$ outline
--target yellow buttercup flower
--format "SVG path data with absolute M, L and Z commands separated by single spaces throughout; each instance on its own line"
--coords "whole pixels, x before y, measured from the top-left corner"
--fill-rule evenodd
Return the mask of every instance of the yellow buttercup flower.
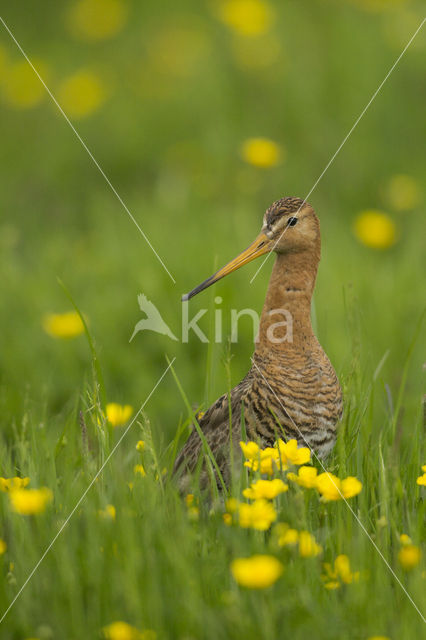
M 289 525 L 285 523 L 279 523 L 274 528 L 274 533 L 277 537 L 278 546 L 294 546 L 298 545 L 299 555 L 302 557 L 313 557 L 318 555 L 322 552 L 322 548 L 316 541 L 314 536 L 309 532 L 304 530 L 298 531 L 289 527 Z
M 397 239 L 397 233 L 396 226 L 392 219 L 383 211 L 373 210 L 366 210 L 360 213 L 355 220 L 353 228 L 354 233 L 358 240 L 368 247 L 376 249 L 386 249 L 394 245 Z
M 229 513 L 224 513 L 222 517 L 223 517 L 223 520 L 226 525 L 229 526 L 232 524 L 232 515 Z
M 13 511 L 22 515 L 33 515 L 43 513 L 47 506 L 53 499 L 53 494 L 51 490 L 45 486 L 39 489 L 26 489 L 24 488 L 14 489 L 9 492 L 10 501 Z
M 251 528 L 262 531 L 267 530 L 276 519 L 277 515 L 276 511 L 272 504 L 266 500 L 262 499 L 250 504 L 243 503 L 239 505 L 238 512 L 238 521 L 240 526 L 244 528 Z
M 70 76 L 63 81 L 59 87 L 57 95 L 59 103 L 67 115 L 74 119 L 83 118 L 89 116 L 93 113 L 104 103 L 107 93 L 106 89 L 100 78 L 91 71 L 83 69 Z
M 244 161 L 256 167 L 265 169 L 277 166 L 281 161 L 283 157 L 283 150 L 281 146 L 269 139 L 261 137 L 256 138 L 250 138 L 245 141 L 241 148 L 241 155 Z
M 278 523 L 274 528 L 274 533 L 277 537 L 277 541 L 279 546 L 294 546 L 298 544 L 299 538 L 299 532 L 295 529 L 290 528 L 288 524 L 284 523 Z
M 72 338 L 82 334 L 84 331 L 84 325 L 79 315 L 75 310 L 60 314 L 46 314 L 43 319 L 43 327 L 46 333 L 51 336 L 57 338 Z
M 146 475 L 146 472 L 143 466 L 144 465 L 139 464 L 137 465 L 135 465 L 133 469 L 135 475 L 139 475 L 143 477 L 147 476 Z
M 106 416 L 109 423 L 114 427 L 118 427 L 122 426 L 127 423 L 133 412 L 133 407 L 129 405 L 121 405 L 117 403 L 108 403 L 106 406 Z
M 7 545 L 5 541 L 1 539 L 0 540 L 0 555 L 4 554 L 7 548 Z
M 111 504 L 107 504 L 104 510 L 99 510 L 98 513 L 101 518 L 108 519 L 115 521 L 116 517 L 116 508 Z
M 67 13 L 67 22 L 69 30 L 75 37 L 86 41 L 93 42 L 110 38 L 117 34 L 123 27 L 126 22 L 128 14 L 128 8 L 127 4 L 121 0 L 81 0 L 72 4 Z
M 415 568 L 419 564 L 422 555 L 421 550 L 418 546 L 411 544 L 403 544 L 398 554 L 398 560 L 400 564 L 405 571 L 409 571 Z
M 233 498 L 228 498 L 225 504 L 226 508 L 229 513 L 233 513 L 237 511 L 239 506 L 239 503 L 237 499 Z
M 343 480 L 341 480 L 336 476 L 329 472 L 324 472 L 317 477 L 316 486 L 324 501 L 329 501 L 350 498 L 360 493 L 362 489 L 362 484 L 356 477 L 349 477 Z
M 362 488 L 362 483 L 355 477 L 347 477 L 341 481 L 341 488 L 344 498 L 349 498 L 353 497 L 357 495 L 361 492 Z
M 316 467 L 305 466 L 301 466 L 298 470 L 297 474 L 291 472 L 287 474 L 287 478 L 301 486 L 305 488 L 316 488 L 317 476 L 318 473 Z
M 281 479 L 277 478 L 271 480 L 265 480 L 261 479 L 252 484 L 250 487 L 242 491 L 244 497 L 255 500 L 265 498 L 263 499 L 271 500 L 280 494 L 288 490 L 288 485 L 284 483 Z
M 14 489 L 25 488 L 30 482 L 30 477 L 23 477 L 25 478 L 18 477 L 6 478 L 0 477 L 0 491 L 7 492 Z
M 299 544 L 299 553 L 301 557 L 314 557 L 318 555 L 322 552 L 322 547 L 316 542 L 315 538 L 312 534 L 307 531 L 302 531 L 299 532 L 298 546 Z
M 143 440 L 139 440 L 136 445 L 136 447 L 137 451 L 141 452 L 144 451 L 145 447 L 145 442 Z
M 419 185 L 413 177 L 403 174 L 399 174 L 391 177 L 385 188 L 385 194 L 389 205 L 394 209 L 398 211 L 405 211 L 415 208 L 421 202 L 421 190 Z
M 242 450 L 244 457 L 249 460 L 258 459 L 260 454 L 260 448 L 255 442 L 251 441 L 245 443 L 240 440 L 240 446 Z
M 260 471 L 261 474 L 266 474 L 270 476 L 279 468 L 279 456 L 277 450 L 271 447 L 267 447 L 266 449 L 260 450 L 257 458 L 252 458 L 246 461 L 243 465 L 254 471 Z M 283 470 L 287 468 L 286 466 L 282 466 Z
M 239 34 L 246 36 L 257 36 L 266 33 L 269 29 L 274 18 L 274 11 L 270 4 L 262 0 L 224 0 L 221 4 L 219 11 L 219 17 L 226 25 Z
M 408 545 L 412 544 L 412 541 L 410 537 L 406 534 L 401 534 L 400 537 L 400 543 L 403 545 Z
M 259 589 L 267 588 L 276 582 L 283 572 L 284 568 L 281 562 L 276 558 L 271 555 L 254 555 L 248 558 L 236 558 L 231 564 L 231 571 L 236 582 L 240 585 L 248 588 Z
M 352 572 L 348 556 L 341 554 L 335 559 L 334 566 L 329 563 L 324 563 L 323 566 L 326 572 L 321 576 L 324 582 L 324 586 L 328 589 L 334 589 L 338 588 L 343 584 L 350 584 L 354 582 L 358 582 L 360 577 L 360 571 Z
M 244 457 L 246 458 L 245 466 L 254 471 L 259 471 L 263 474 L 273 475 L 274 472 L 277 468 L 275 464 L 278 460 L 278 453 L 274 448 L 268 447 L 262 450 L 255 442 L 247 442 L 249 443 L 240 442 Z
M 103 636 L 109 640 L 155 640 L 156 636 L 155 632 L 151 630 L 140 631 L 136 628 L 123 621 L 116 621 L 102 628 Z
M 418 485 L 426 486 L 426 465 L 423 465 L 422 467 L 423 475 L 418 477 L 416 481 Z
M 192 494 L 187 494 L 185 497 L 185 502 L 187 507 L 193 506 L 194 502 L 194 495 Z
M 289 463 L 293 465 L 304 465 L 305 463 L 310 461 L 311 454 L 309 448 L 305 447 L 298 447 L 297 441 L 294 439 L 285 442 L 280 438 L 275 446 L 279 452 L 281 462 L 285 465 Z
M 5 65 L 1 86 L 3 97 L 5 101 L 8 105 L 17 109 L 30 109 L 40 104 L 45 97 L 46 91 L 43 85 L 27 61 L 20 61 L 9 65 Z M 48 71 L 45 63 L 38 60 L 33 60 L 34 67 L 36 68 L 44 80 L 48 79 Z

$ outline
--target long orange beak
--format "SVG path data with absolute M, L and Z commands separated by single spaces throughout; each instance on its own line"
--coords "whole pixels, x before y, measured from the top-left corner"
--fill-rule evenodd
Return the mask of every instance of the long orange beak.
M 190 292 L 182 296 L 182 301 L 187 301 L 222 278 L 258 257 L 270 251 L 273 246 L 273 242 L 262 232 L 249 247 L 217 272 L 199 285 Z

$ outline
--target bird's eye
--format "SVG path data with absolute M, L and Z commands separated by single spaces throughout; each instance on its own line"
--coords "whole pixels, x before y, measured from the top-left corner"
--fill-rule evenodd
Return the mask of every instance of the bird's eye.
M 297 224 L 298 220 L 298 218 L 296 217 L 290 217 L 287 222 L 287 226 L 295 226 Z

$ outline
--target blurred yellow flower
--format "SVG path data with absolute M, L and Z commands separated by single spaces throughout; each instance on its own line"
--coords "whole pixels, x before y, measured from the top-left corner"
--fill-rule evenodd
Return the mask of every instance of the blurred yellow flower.
M 423 465 L 422 467 L 423 475 L 419 476 L 416 481 L 418 485 L 426 486 L 426 465 Z
M 114 427 L 119 427 L 124 425 L 128 421 L 131 416 L 133 412 L 133 407 L 129 405 L 121 405 L 117 403 L 108 403 L 106 406 L 106 414 L 108 422 Z
M 144 465 L 139 464 L 137 465 L 135 465 L 133 469 L 135 475 L 140 475 L 143 477 L 147 476 L 146 475 L 146 472 L 143 466 Z
M 305 463 L 310 461 L 311 454 L 309 448 L 305 447 L 298 447 L 297 441 L 294 439 L 285 442 L 281 439 L 279 439 L 275 446 L 278 450 L 282 464 L 285 465 L 289 463 L 293 465 L 304 465 Z
M 14 511 L 22 515 L 32 515 L 42 513 L 53 499 L 53 494 L 51 490 L 45 486 L 39 489 L 29 489 L 21 488 L 11 490 L 9 494 L 11 505 Z
M 107 504 L 109 505 L 106 505 L 105 509 L 101 510 L 98 511 L 98 514 L 101 518 L 108 519 L 115 521 L 116 517 L 116 508 L 111 504 Z
M 128 14 L 128 4 L 122 0 L 81 0 L 71 5 L 67 13 L 67 25 L 72 35 L 79 39 L 91 42 L 98 41 L 113 37 L 121 30 L 126 22 Z
M 226 525 L 229 526 L 232 524 L 232 515 L 229 513 L 224 513 L 222 517 L 223 517 L 223 520 Z
M 151 630 L 140 631 L 136 628 L 123 621 L 116 621 L 102 628 L 103 637 L 109 640 L 155 640 L 156 636 L 155 632 Z
M 25 488 L 30 482 L 30 478 L 28 477 L 21 478 L 21 477 L 6 478 L 0 477 L 0 491 L 6 492 L 12 490 L 21 488 Z
M 358 240 L 368 247 L 376 249 L 387 249 L 395 244 L 397 237 L 397 233 L 396 226 L 392 219 L 384 212 L 372 209 L 373 210 L 366 210 L 360 213 L 355 220 L 353 228 L 354 233 Z
M 155 33 L 148 46 L 148 53 L 151 59 L 151 66 L 154 71 L 172 75 L 179 78 L 191 77 L 198 71 L 203 73 L 208 63 L 206 59 L 211 49 L 211 43 L 207 33 L 200 24 L 191 25 L 187 23 L 181 26 L 176 24 L 166 25 L 159 31 Z
M 325 574 L 321 575 L 324 582 L 324 586 L 328 589 L 335 589 L 340 587 L 342 583 L 345 584 L 350 584 L 354 582 L 358 582 L 360 577 L 360 572 L 358 571 L 353 573 L 351 570 L 349 557 L 341 553 L 335 560 L 334 566 L 329 563 L 323 563 Z
M 281 479 L 277 478 L 271 480 L 266 480 L 260 479 L 251 485 L 252 486 L 242 491 L 244 497 L 255 500 L 264 498 L 265 499 L 271 500 L 280 494 L 288 490 L 288 485 L 284 483 Z
M 6 65 L 3 71 L 1 82 L 2 93 L 5 101 L 9 106 L 19 109 L 28 109 L 37 106 L 45 97 L 46 91 L 43 85 L 26 60 Z M 48 70 L 44 62 L 37 60 L 32 60 L 33 64 L 45 81 L 48 76 Z
M 192 494 L 187 494 L 185 497 L 185 502 L 187 507 L 189 507 L 193 506 L 194 502 L 194 495 Z
M 263 0 L 224 0 L 221 4 L 219 10 L 219 18 L 229 27 L 239 34 L 246 36 L 257 36 L 265 33 L 269 30 L 274 18 L 274 11 L 271 5 Z
M 362 484 L 356 477 L 349 477 L 343 480 L 341 480 L 336 476 L 329 472 L 324 472 L 317 477 L 316 486 L 324 501 L 338 500 L 344 498 L 350 498 L 360 493 L 362 489 Z
M 371 636 L 366 639 L 368 640 L 392 640 L 387 636 Z
M 405 571 L 409 571 L 415 568 L 419 563 L 421 559 L 422 554 L 420 549 L 418 546 L 411 544 L 403 544 L 398 554 L 398 560 L 400 564 Z
M 274 528 L 274 534 L 277 536 L 278 546 L 294 546 L 298 545 L 299 553 L 301 557 L 313 557 L 318 555 L 322 552 L 322 548 L 316 541 L 314 536 L 310 533 L 308 531 L 302 530 L 300 532 L 295 529 L 290 528 L 288 524 L 284 523 L 279 523 Z
M 244 528 L 251 528 L 262 531 L 267 530 L 276 519 L 277 515 L 276 511 L 272 504 L 266 500 L 260 499 L 251 504 L 240 503 L 238 510 L 239 525 Z
M 305 488 L 315 488 L 317 480 L 317 470 L 315 467 L 305 466 L 301 466 L 298 470 L 297 474 L 290 472 L 287 474 L 287 478 Z
M 315 538 L 312 534 L 307 531 L 299 531 L 299 537 L 298 541 L 299 547 L 299 553 L 301 557 L 314 557 L 318 555 L 322 552 L 322 547 L 316 542 Z
M 2 539 L 0 539 L 0 555 L 4 554 L 7 548 L 7 546 L 6 542 Z
M 45 314 L 43 318 L 43 327 L 45 332 L 51 336 L 57 338 L 72 338 L 82 334 L 84 331 L 84 326 L 79 314 L 75 311 L 71 311 L 60 314 Z
M 278 523 L 274 528 L 274 533 L 277 537 L 278 545 L 281 546 L 293 546 L 298 544 L 299 538 L 299 532 L 295 529 L 290 528 L 288 524 L 284 523 Z
M 99 108 L 105 101 L 107 92 L 105 87 L 100 78 L 91 71 L 83 69 L 70 76 L 63 81 L 58 89 L 57 95 L 59 103 L 68 116 L 75 119 L 82 118 L 89 116 Z
M 275 142 L 269 139 L 261 137 L 249 138 L 243 144 L 241 148 L 241 155 L 244 161 L 259 168 L 270 168 L 278 165 L 283 157 L 283 149 Z
M 238 500 L 235 500 L 237 499 L 230 497 L 232 498 L 227 499 L 225 504 L 226 508 L 229 513 L 233 513 L 237 511 L 239 504 Z
M 143 440 L 139 440 L 136 445 L 136 447 L 137 451 L 142 452 L 145 448 L 145 442 Z
M 412 544 L 412 540 L 411 539 L 407 534 L 401 534 L 400 537 L 400 543 L 403 545 L 407 545 Z
M 389 206 L 398 211 L 403 211 L 415 208 L 421 202 L 421 190 L 419 185 L 415 179 L 408 175 L 403 174 L 399 174 L 391 177 L 385 188 L 385 193 Z
M 284 569 L 282 563 L 275 557 L 268 555 L 254 555 L 248 558 L 238 558 L 232 561 L 231 566 L 231 571 L 236 582 L 240 585 L 249 588 L 259 589 L 266 588 L 274 584 L 281 575 Z
M 280 41 L 269 34 L 263 37 L 249 38 L 241 36 L 233 38 L 232 47 L 233 56 L 237 64 L 244 69 L 257 70 L 262 70 L 274 64 L 280 57 L 281 49 Z M 282 61 L 280 58 L 280 68 L 282 67 Z

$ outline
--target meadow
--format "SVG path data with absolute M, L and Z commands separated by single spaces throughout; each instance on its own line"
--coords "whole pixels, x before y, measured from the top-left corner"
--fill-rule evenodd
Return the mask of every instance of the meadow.
M 46 640 L 107 637 L 113 640 L 275 638 L 346 640 L 423 638 L 425 610 L 425 505 L 424 298 L 425 250 L 424 62 L 426 27 L 422 28 L 312 193 L 318 177 L 424 18 L 416 0 L 298 1 L 231 0 L 223 2 L 139 3 L 129 0 L 80 0 L 34 5 L 25 1 L 2 4 L 0 28 L 0 131 L 2 146 L 0 213 L 0 265 L 2 300 L 0 334 L 0 638 Z M 286 195 L 307 197 L 321 220 L 322 254 L 313 307 L 313 326 L 341 381 L 345 409 L 335 450 L 325 463 L 326 470 L 347 483 L 346 501 L 314 478 L 324 472 L 319 462 L 288 453 L 284 467 L 272 469 L 276 494 L 268 500 L 246 491 L 262 474 L 245 466 L 228 493 L 205 500 L 195 482 L 189 496 L 180 496 L 171 475 L 174 458 L 195 416 L 246 375 L 254 345 L 250 318 L 240 321 L 238 342 L 230 343 L 230 309 L 261 309 L 273 260 L 250 282 L 260 263 L 242 268 L 190 302 L 190 317 L 207 308 L 199 324 L 210 340 L 206 344 L 190 331 L 188 343 L 181 340 L 181 297 L 254 240 L 270 202 Z M 153 302 L 178 340 L 146 330 L 129 339 L 142 315 L 137 302 L 140 292 Z M 6 29 L 6 24 L 68 117 L 68 123 Z M 223 341 L 214 342 L 214 316 L 219 306 L 223 316 Z M 301 478 L 300 467 L 309 467 L 310 480 Z

